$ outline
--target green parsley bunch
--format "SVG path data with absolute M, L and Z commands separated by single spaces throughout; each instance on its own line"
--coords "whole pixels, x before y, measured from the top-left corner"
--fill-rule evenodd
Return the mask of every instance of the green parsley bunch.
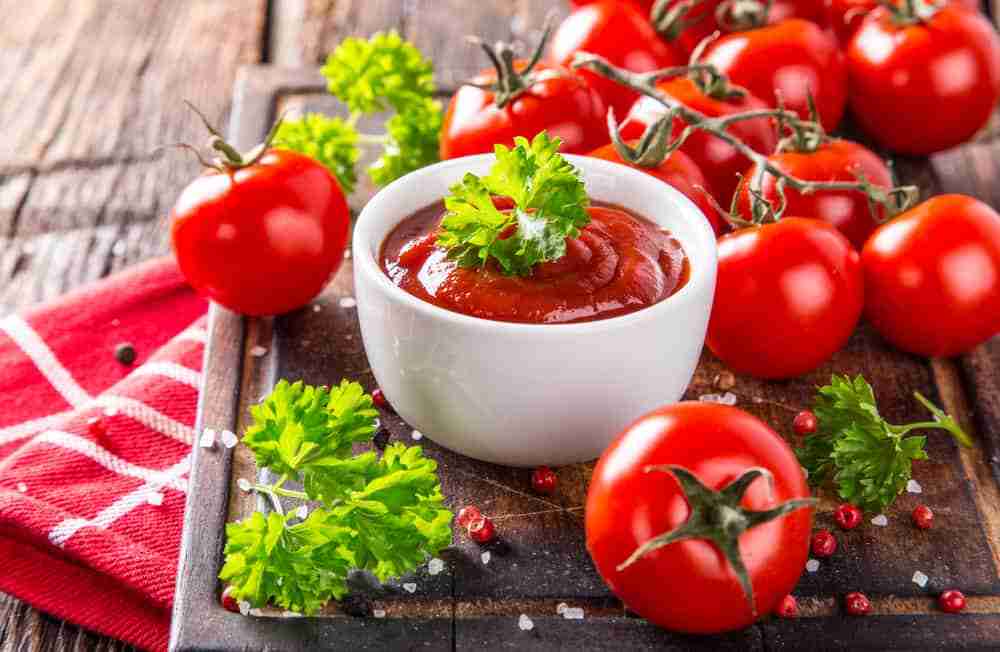
M 330 55 L 321 73 L 327 78 L 329 92 L 345 104 L 351 113 L 346 119 L 310 113 L 297 120 L 282 121 L 272 142 L 275 147 L 297 151 L 313 158 L 328 168 L 338 180 L 346 195 L 354 191 L 357 181 L 356 166 L 362 146 L 381 147 L 381 157 L 367 169 L 375 185 L 383 186 L 401 176 L 439 160 L 439 138 L 443 119 L 440 103 L 432 98 L 436 90 L 432 63 L 414 46 L 394 31 L 373 34 L 368 40 L 353 37 L 345 39 Z M 384 134 L 360 134 L 356 126 L 361 117 L 388 111 L 395 112 L 384 124 Z
M 465 267 L 483 266 L 492 258 L 504 274 L 527 276 L 537 263 L 559 259 L 566 251 L 566 239 L 578 236 L 580 229 L 590 221 L 588 196 L 578 170 L 557 152 L 562 142 L 542 131 L 530 141 L 522 137 L 514 138 L 515 147 L 511 149 L 499 144 L 495 148 L 496 162 L 485 177 L 467 173 L 460 183 L 453 185 L 444 201 L 447 211 L 437 238 L 437 244 L 448 251 L 449 256 Z M 511 211 L 500 211 L 493 202 L 494 197 L 508 198 L 514 204 Z
M 357 383 L 344 381 L 332 390 L 282 380 L 262 403 L 251 408 L 254 421 L 241 440 L 255 454 L 257 465 L 280 476 L 273 485 L 253 484 L 253 489 L 270 497 L 276 509 L 265 516 L 257 511 L 247 519 L 226 525 L 225 563 L 218 577 L 230 584 L 233 597 L 257 607 L 269 604 L 311 615 L 331 599 L 339 599 L 347 593 L 347 574 L 354 569 L 370 570 L 381 582 L 407 573 L 452 542 L 451 513 L 444 505 L 435 460 L 425 457 L 420 447 L 393 443 L 379 456 L 374 450 L 352 456 L 352 444 L 370 441 L 376 429 L 373 401 Z M 320 503 L 303 520 L 298 513 L 283 514 L 279 497 L 288 497 Z M 287 489 L 287 481 L 302 481 L 305 491 Z
M 867 510 L 882 511 L 894 502 L 912 477 L 912 461 L 927 459 L 924 436 L 907 436 L 913 429 L 946 429 L 962 446 L 972 446 L 971 440 L 954 419 L 933 404 L 918 392 L 914 395 L 932 414 L 934 420 L 902 425 L 889 424 L 879 413 L 872 388 L 861 375 L 855 378 L 833 375 L 830 384 L 819 389 L 813 409 L 818 421 L 817 431 L 806 438 L 796 452 L 813 485 L 832 483 L 842 499 L 856 504 Z

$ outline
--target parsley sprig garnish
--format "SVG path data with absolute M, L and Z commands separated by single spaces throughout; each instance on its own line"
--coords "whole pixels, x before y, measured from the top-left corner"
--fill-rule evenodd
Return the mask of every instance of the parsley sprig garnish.
M 884 511 L 905 488 L 912 475 L 912 461 L 927 459 L 924 436 L 908 435 L 911 431 L 934 428 L 947 430 L 962 446 L 972 446 L 972 441 L 955 420 L 916 391 L 914 396 L 933 414 L 933 420 L 901 425 L 889 424 L 879 413 L 872 388 L 861 375 L 853 378 L 834 375 L 829 384 L 819 389 L 813 410 L 818 420 L 818 428 L 815 434 L 808 436 L 796 451 L 801 464 L 808 471 L 810 484 L 817 485 L 832 482 L 841 498 L 869 510 Z
M 258 607 L 270 604 L 305 614 L 316 613 L 328 600 L 342 598 L 347 592 L 347 574 L 354 569 L 370 570 L 381 582 L 408 573 L 450 543 L 452 514 L 444 505 L 435 461 L 424 456 L 421 447 L 393 443 L 379 456 L 373 450 L 352 456 L 352 444 L 370 440 L 375 430 L 376 411 L 359 384 L 345 381 L 332 390 L 282 380 L 262 403 L 250 409 L 255 422 L 244 434 L 243 443 L 254 452 L 258 465 L 280 476 L 274 484 L 253 484 L 253 489 L 270 497 L 276 509 L 266 515 L 256 512 L 244 520 L 227 525 L 226 561 L 218 577 L 232 585 L 232 596 Z M 303 521 L 297 513 L 284 514 L 278 497 L 315 500 L 320 504 Z M 302 481 L 304 492 L 285 487 L 287 481 Z
M 436 240 L 461 266 L 485 266 L 491 259 L 497 262 L 501 271 L 509 275 L 528 275 L 536 264 L 557 259 L 566 253 L 566 238 L 576 237 L 590 219 L 587 209 L 589 202 L 579 171 L 557 152 L 562 141 L 541 132 L 531 141 L 517 136 L 513 150 L 499 144 L 495 148 L 496 162 L 486 176 L 482 178 L 468 172 L 459 184 L 453 185 L 444 201 L 447 212 Z M 503 211 L 494 206 L 493 197 L 509 198 L 514 204 L 513 210 Z
M 356 166 L 362 146 L 381 147 L 381 156 L 367 170 L 375 185 L 382 186 L 407 173 L 437 161 L 440 131 L 443 119 L 440 103 L 432 98 L 436 90 L 432 63 L 414 46 L 394 31 L 374 34 L 370 39 L 347 38 L 331 53 L 321 73 L 327 78 L 329 92 L 345 104 L 350 112 L 348 119 L 309 113 L 298 120 L 282 120 L 273 142 L 273 146 L 301 152 L 324 164 L 338 180 L 346 194 L 352 192 L 357 182 Z M 395 112 L 384 124 L 385 133 L 380 134 L 358 133 L 357 124 L 361 118 L 386 111 Z

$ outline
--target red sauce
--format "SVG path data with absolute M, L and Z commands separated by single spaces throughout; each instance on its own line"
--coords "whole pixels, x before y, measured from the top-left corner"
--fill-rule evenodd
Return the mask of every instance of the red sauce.
M 683 286 L 688 276 L 688 263 L 680 244 L 668 231 L 619 207 L 593 204 L 589 210 L 592 220 L 576 239 L 567 239 L 567 254 L 560 259 L 538 265 L 529 277 L 504 276 L 493 261 L 481 268 L 462 268 L 448 258 L 445 251 L 436 245 L 437 230 L 444 213 L 443 202 L 438 202 L 416 212 L 398 225 L 387 237 L 382 249 L 382 269 L 396 285 L 420 299 L 449 310 L 490 320 L 529 323 L 566 323 L 605 319 L 637 311 L 666 299 Z

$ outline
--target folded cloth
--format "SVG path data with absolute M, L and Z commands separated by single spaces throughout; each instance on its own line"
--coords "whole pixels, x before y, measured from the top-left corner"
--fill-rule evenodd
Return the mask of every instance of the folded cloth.
M 203 351 L 207 335 L 205 324 L 206 303 L 189 288 L 171 259 L 149 262 L 24 314 L 0 318 L 0 459 L 0 589 L 55 616 L 146 649 L 166 650 L 177 563 Z M 135 351 L 135 361 L 128 363 L 128 346 Z

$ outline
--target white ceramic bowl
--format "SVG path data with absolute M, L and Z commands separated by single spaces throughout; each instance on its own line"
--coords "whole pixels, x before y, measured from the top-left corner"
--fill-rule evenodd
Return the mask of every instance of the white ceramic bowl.
M 539 325 L 491 321 L 452 312 L 418 299 L 394 285 L 379 267 L 379 253 L 384 239 L 396 225 L 414 212 L 443 198 L 467 171 L 485 176 L 494 160 L 493 154 L 449 160 L 414 172 L 387 186 L 368 203 L 358 219 L 353 236 L 354 275 L 361 330 L 372 372 L 388 400 L 403 419 L 435 442 L 473 458 L 512 466 L 558 465 L 595 459 L 626 425 L 649 410 L 679 400 L 690 381 L 702 349 L 714 293 L 717 263 L 714 233 L 699 209 L 678 191 L 651 176 L 622 165 L 588 157 L 566 157 L 580 169 L 591 198 L 620 205 L 669 229 L 682 245 L 690 261 L 690 278 L 684 287 L 664 301 L 631 314 L 592 322 Z

